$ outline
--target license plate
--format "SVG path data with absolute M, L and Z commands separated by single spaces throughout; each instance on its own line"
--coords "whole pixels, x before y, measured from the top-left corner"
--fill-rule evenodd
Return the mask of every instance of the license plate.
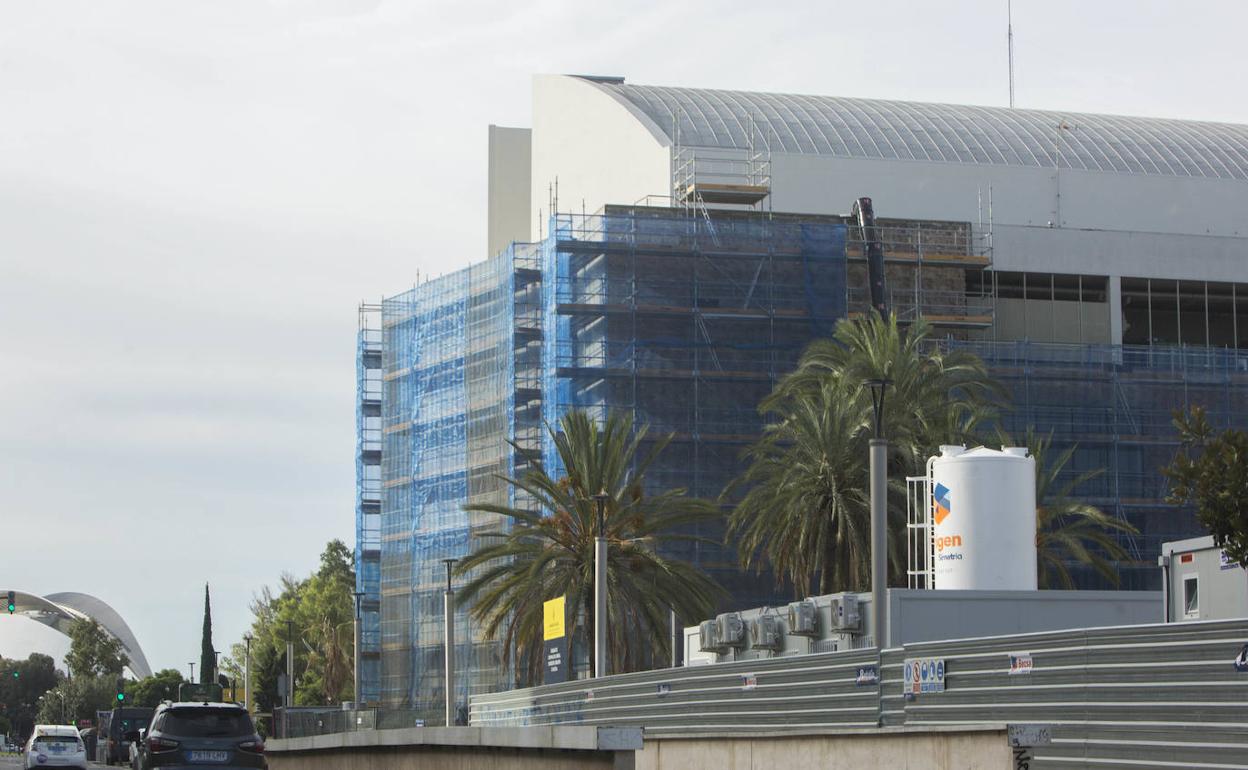
M 229 752 L 223 751 L 189 751 L 189 762 L 222 763 L 228 761 L 229 757 Z

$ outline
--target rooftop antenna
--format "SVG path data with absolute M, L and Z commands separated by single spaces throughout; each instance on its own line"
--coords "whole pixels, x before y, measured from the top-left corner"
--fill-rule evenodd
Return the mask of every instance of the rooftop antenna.
M 1012 28 L 1012 0 L 1007 0 L 1007 38 L 1008 60 L 1009 96 L 1009 107 L 1014 109 L 1015 103 L 1014 72 L 1013 37 Z

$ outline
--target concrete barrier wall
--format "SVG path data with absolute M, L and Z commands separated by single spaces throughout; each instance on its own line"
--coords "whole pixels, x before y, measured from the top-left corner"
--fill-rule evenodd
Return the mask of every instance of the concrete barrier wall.
M 528 768 L 535 770 L 612 770 L 616 767 L 610 754 L 576 751 L 549 751 L 496 748 L 450 747 L 421 747 L 383 748 L 367 750 L 320 750 L 269 754 L 269 769 L 274 770 L 524 770 Z
M 648 740 L 635 757 L 635 770 L 786 770 L 790 768 L 818 768 L 822 770 L 989 770 L 1003 770 L 1014 766 L 1005 728 L 995 729 L 955 731 L 878 730 L 856 734 L 728 737 Z
M 814 734 L 793 732 L 743 736 L 714 734 L 643 739 L 636 728 L 539 727 L 527 728 L 435 728 L 366 732 L 277 741 L 270 743 L 269 763 L 272 770 L 560 770 L 778 770 L 805 768 L 825 770 L 1000 770 L 1014 765 L 1004 724 L 971 727 L 879 728 Z

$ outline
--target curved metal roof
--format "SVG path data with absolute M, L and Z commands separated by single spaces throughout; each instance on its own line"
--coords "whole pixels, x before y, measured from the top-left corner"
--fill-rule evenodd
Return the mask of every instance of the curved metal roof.
M 88 618 L 96 620 L 104 630 L 120 641 L 123 649 L 130 661 L 127 667 L 136 676 L 140 678 L 151 676 L 152 672 L 145 655 L 131 629 L 113 608 L 98 598 L 85 594 L 73 592 L 60 593 L 41 596 L 15 590 L 17 612 L 67 635 L 75 619 Z
M 755 126 L 755 145 L 763 139 L 773 152 L 859 158 L 1021 166 L 1169 176 L 1248 180 L 1248 125 L 883 100 L 633 85 L 611 79 L 588 79 L 649 120 L 674 144 L 677 124 L 681 146 L 748 148 L 751 119 Z

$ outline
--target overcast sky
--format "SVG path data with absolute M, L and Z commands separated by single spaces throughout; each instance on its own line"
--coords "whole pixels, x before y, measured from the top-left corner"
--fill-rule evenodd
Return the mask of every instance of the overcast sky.
M 834 2 L 395 2 L 376 0 L 37 0 L 0 0 L 0 586 L 35 592 L 80 591 L 97 595 L 128 619 L 156 669 L 198 661 L 202 584 L 212 582 L 217 649 L 241 638 L 254 591 L 285 573 L 307 574 L 331 537 L 353 543 L 354 345 L 357 303 L 401 291 L 422 274 L 447 272 L 485 256 L 486 125 L 530 125 L 530 76 L 555 72 L 625 75 L 630 82 L 998 105 L 1007 104 L 1005 0 Z M 1014 0 L 1018 106 L 1248 123 L 1243 36 L 1248 2 Z M 29 621 L 0 617 L 0 654 L 63 653 L 68 644 Z

